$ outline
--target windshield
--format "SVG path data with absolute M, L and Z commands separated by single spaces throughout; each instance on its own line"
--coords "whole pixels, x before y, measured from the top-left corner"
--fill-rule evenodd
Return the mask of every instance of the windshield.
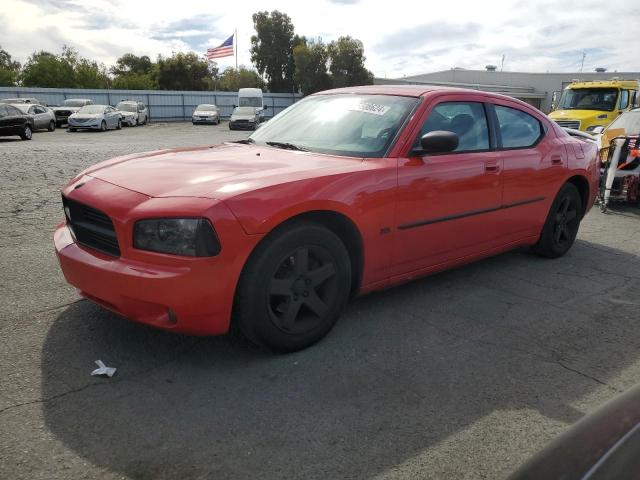
M 84 106 L 87 102 L 86 100 L 80 100 L 68 99 L 63 102 L 64 107 L 65 106 L 72 107 L 80 107 Z
M 631 111 L 633 112 L 628 112 L 620 116 L 610 124 L 607 130 L 618 129 L 624 129 L 627 136 L 632 135 L 640 135 L 640 111 Z
M 418 101 L 416 98 L 384 95 L 366 95 L 338 94 L 312 96 L 294 104 L 254 133 L 250 138 L 257 143 L 277 142 L 292 144 L 310 151 L 348 156 L 367 157 L 382 157 L 385 153 L 403 122 Z
M 260 97 L 240 97 L 239 100 L 239 106 L 242 107 L 257 107 L 261 108 L 262 106 L 262 98 Z
M 217 109 L 216 105 L 210 104 L 203 104 L 197 106 L 196 111 L 214 111 Z
M 23 113 L 28 113 L 28 111 L 31 107 L 33 105 L 29 104 L 23 104 L 18 104 L 12 105 Z
M 129 112 L 136 112 L 137 110 L 137 104 L 134 104 L 121 102 L 116 105 L 116 109 L 119 110 Z
M 101 105 L 86 105 L 81 108 L 78 112 L 78 113 L 85 114 L 100 114 L 104 112 L 105 107 Z
M 615 109 L 618 94 L 618 90 L 614 88 L 584 88 L 580 89 L 567 89 L 563 92 L 558 109 L 562 110 L 571 109 L 589 110 L 610 111 Z

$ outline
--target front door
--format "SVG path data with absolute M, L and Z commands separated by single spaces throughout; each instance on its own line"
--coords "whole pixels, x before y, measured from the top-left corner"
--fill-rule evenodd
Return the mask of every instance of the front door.
M 481 252 L 497 245 L 505 227 L 502 221 L 502 158 L 495 150 L 485 106 L 482 102 L 456 101 L 455 95 L 449 95 L 426 111 L 421 130 L 416 136 L 414 147 L 418 147 L 421 136 L 430 131 L 441 130 L 453 131 L 459 136 L 459 145 L 454 152 L 421 156 L 410 156 L 398 159 L 398 183 L 396 215 L 396 232 L 394 246 L 393 275 L 403 274 Z

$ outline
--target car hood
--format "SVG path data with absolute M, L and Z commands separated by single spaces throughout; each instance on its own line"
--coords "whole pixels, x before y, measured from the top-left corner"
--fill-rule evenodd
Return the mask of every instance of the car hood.
M 214 116 L 219 112 L 215 111 L 211 111 L 207 110 L 209 111 L 197 111 L 193 113 L 193 116 Z
M 118 114 L 119 113 L 123 116 L 132 116 L 132 117 L 137 115 L 137 112 L 132 112 L 120 110 L 118 110 Z
M 607 123 L 615 118 L 614 112 L 601 111 L 595 110 L 581 110 L 557 110 L 549 114 L 550 118 L 555 121 L 562 120 L 567 120 L 592 121 L 599 120 Z
M 54 111 L 67 111 L 78 112 L 81 107 L 63 106 L 59 106 L 57 107 L 49 107 Z
M 84 114 L 76 112 L 69 117 L 78 118 L 99 118 L 103 116 L 104 115 L 99 113 L 95 114 Z
M 243 120 L 247 120 L 251 121 L 255 120 L 256 116 L 255 114 L 232 114 L 230 118 L 231 121 Z
M 236 144 L 224 144 L 217 146 L 167 150 L 137 154 L 111 159 L 91 167 L 74 179 L 71 183 L 86 175 L 153 197 L 202 197 L 222 200 L 249 191 L 287 182 L 362 169 L 363 159 L 283 150 L 271 147 Z

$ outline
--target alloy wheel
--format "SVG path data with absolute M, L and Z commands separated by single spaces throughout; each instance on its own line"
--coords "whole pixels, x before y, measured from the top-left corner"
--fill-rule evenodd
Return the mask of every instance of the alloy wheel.
M 556 244 L 561 247 L 572 241 L 579 222 L 578 213 L 578 206 L 573 203 L 571 196 L 566 196 L 559 205 L 554 218 L 553 235 L 553 239 Z
M 269 315 L 274 325 L 285 333 L 299 334 L 308 332 L 320 325 L 338 296 L 339 282 L 334 258 L 327 249 L 319 246 L 305 245 L 298 248 L 285 257 L 279 264 L 270 281 L 267 296 Z

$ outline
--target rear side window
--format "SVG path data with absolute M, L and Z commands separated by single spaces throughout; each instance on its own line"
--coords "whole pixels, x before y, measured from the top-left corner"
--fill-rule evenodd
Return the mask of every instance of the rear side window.
M 542 129 L 539 121 L 534 117 L 520 110 L 513 108 L 498 105 L 494 105 L 495 110 L 497 117 L 501 135 L 503 148 L 524 148 L 533 146 L 540 138 L 542 134 Z
M 426 120 L 416 141 L 415 147 L 420 146 L 420 138 L 428 132 L 440 130 L 451 131 L 457 134 L 460 142 L 454 152 L 465 152 L 489 149 L 488 125 L 483 105 L 477 102 L 444 102 L 435 106 Z

